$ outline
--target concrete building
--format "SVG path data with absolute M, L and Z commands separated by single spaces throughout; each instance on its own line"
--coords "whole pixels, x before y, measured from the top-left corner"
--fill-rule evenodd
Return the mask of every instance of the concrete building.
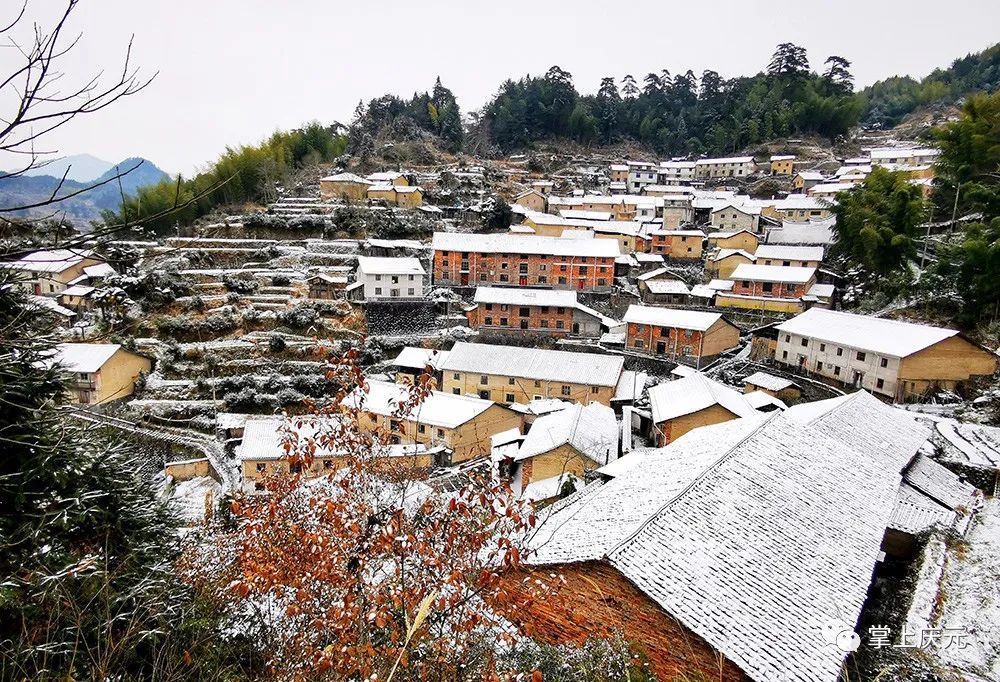
M 426 288 L 426 272 L 418 259 L 412 258 L 368 257 L 359 255 L 358 260 L 357 280 L 363 287 L 364 300 L 407 299 L 419 299 L 424 297 Z
M 750 264 L 740 264 L 731 274 L 730 278 L 734 283 L 732 291 L 718 294 L 714 305 L 720 307 L 734 307 L 755 310 L 764 310 L 780 312 L 800 312 L 806 307 L 803 299 L 816 283 L 816 268 L 790 267 Z
M 761 207 L 750 204 L 728 204 L 712 210 L 710 214 L 710 223 L 715 231 L 738 231 L 745 230 L 755 233 L 760 232 L 760 225 Z
M 695 177 L 699 179 L 722 178 L 732 178 L 745 177 L 753 174 L 756 170 L 756 165 L 753 157 L 749 156 L 739 157 L 717 158 L 703 159 L 696 161 Z
M 702 258 L 705 234 L 699 230 L 689 229 L 653 229 L 648 232 L 651 252 L 675 260 L 698 260 Z
M 904 401 L 917 398 L 936 390 L 950 390 L 974 377 L 992 375 L 997 367 L 997 356 L 970 341 L 956 330 L 813 308 L 777 326 L 778 333 L 775 361 L 841 384 L 865 389 L 891 400 Z

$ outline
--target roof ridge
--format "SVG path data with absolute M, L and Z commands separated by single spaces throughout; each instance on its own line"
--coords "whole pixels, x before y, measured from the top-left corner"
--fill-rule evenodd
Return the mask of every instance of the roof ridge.
M 651 514 L 632 532 L 613 547 L 605 552 L 602 558 L 608 559 L 633 540 L 656 518 L 669 507 L 681 498 L 723 463 L 733 456 L 736 451 L 747 441 L 755 435 L 766 425 L 779 417 L 782 411 L 775 411 L 772 415 L 768 416 L 723 454 L 682 489 L 675 494 Z

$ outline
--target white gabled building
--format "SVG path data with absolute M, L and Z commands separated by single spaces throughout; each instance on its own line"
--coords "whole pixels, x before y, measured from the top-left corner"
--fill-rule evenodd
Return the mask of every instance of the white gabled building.
M 756 165 L 753 156 L 744 156 L 740 157 L 735 157 L 700 159 L 696 163 L 695 176 L 700 179 L 711 178 L 732 178 L 749 176 L 756 171 Z
M 419 260 L 414 258 L 370 257 L 358 256 L 357 282 L 362 285 L 364 300 L 403 299 L 415 299 L 424 298 L 427 278 L 426 272 Z
M 775 359 L 778 363 L 798 368 L 839 383 L 865 389 L 890 399 L 903 400 L 920 396 L 932 390 L 950 389 L 974 376 L 991 375 L 997 368 L 997 356 L 973 343 L 955 330 L 817 308 L 813 308 L 777 326 L 778 334 Z
M 870 150 L 870 161 L 872 166 L 900 166 L 913 167 L 933 164 L 941 153 L 939 149 L 931 148 L 913 148 L 909 149 L 893 148 L 879 148 Z

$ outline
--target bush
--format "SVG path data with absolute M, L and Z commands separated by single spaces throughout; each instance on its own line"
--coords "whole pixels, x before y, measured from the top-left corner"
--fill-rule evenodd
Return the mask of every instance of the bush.
M 284 287 L 285 286 L 289 286 L 291 282 L 290 278 L 287 275 L 280 274 L 272 276 L 272 285 Z
M 244 278 L 238 278 L 227 275 L 223 277 L 223 284 L 229 291 L 241 294 L 252 294 L 259 288 L 259 284 L 256 279 Z
M 269 339 L 268 344 L 270 352 L 277 354 L 282 352 L 285 350 L 287 345 L 285 339 L 280 335 L 276 334 L 272 334 Z

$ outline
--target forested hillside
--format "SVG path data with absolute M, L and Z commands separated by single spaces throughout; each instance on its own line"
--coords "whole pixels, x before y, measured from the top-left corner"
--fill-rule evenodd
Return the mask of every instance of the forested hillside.
M 860 92 L 865 101 L 865 110 L 861 122 L 867 125 L 893 126 L 918 107 L 938 103 L 954 103 L 966 94 L 977 91 L 994 92 L 1000 87 L 1000 43 L 981 52 L 956 59 L 949 68 L 936 70 L 919 81 L 907 76 L 896 76 L 880 81 Z
M 660 154 L 669 155 L 733 152 L 760 141 L 793 134 L 817 134 L 832 138 L 847 132 L 861 114 L 861 102 L 854 96 L 849 61 L 836 55 L 825 59 L 823 74 L 812 71 L 804 48 L 788 43 L 779 45 L 765 71 L 754 76 L 725 79 L 710 69 L 697 76 L 692 72 L 673 74 L 666 70 L 649 73 L 639 79 L 631 75 L 623 76 L 620 87 L 612 76 L 604 78 L 596 95 L 581 95 L 574 87 L 571 74 L 555 65 L 543 76 L 504 82 L 495 98 L 485 107 L 478 122 L 477 137 L 488 138 L 503 150 L 517 149 L 539 139 L 564 136 L 583 142 L 609 143 L 628 138 L 644 143 Z

